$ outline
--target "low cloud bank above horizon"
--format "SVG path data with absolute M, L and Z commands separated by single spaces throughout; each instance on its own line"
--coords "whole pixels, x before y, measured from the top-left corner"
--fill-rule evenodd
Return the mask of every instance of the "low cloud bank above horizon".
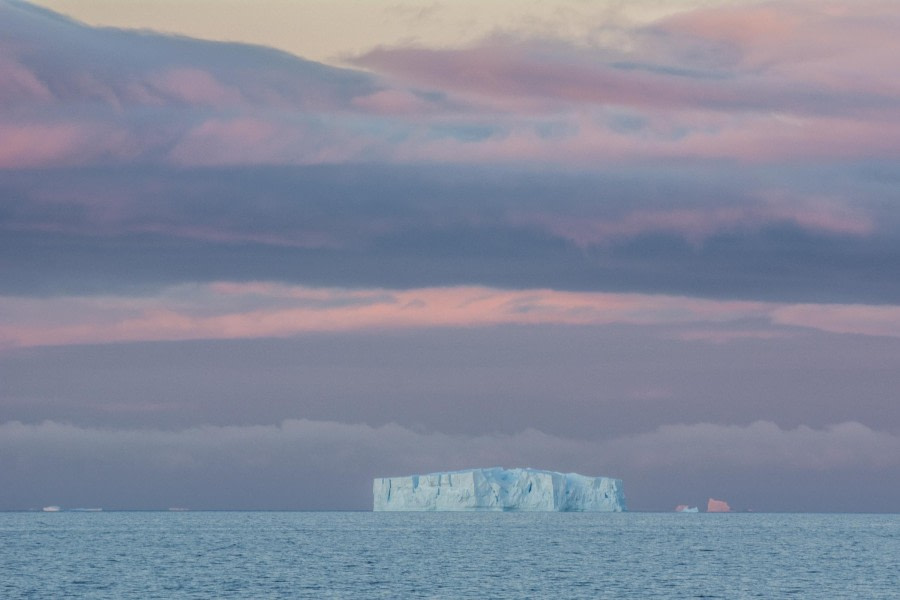
M 333 508 L 363 510 L 370 509 L 372 477 L 450 470 L 487 465 L 526 466 L 625 478 L 626 488 L 633 509 L 665 509 L 682 494 L 695 497 L 724 492 L 736 497 L 741 489 L 663 489 L 646 480 L 662 470 L 675 477 L 686 472 L 725 472 L 748 468 L 768 468 L 784 472 L 815 471 L 827 482 L 831 473 L 844 471 L 895 473 L 900 467 L 900 437 L 849 422 L 816 429 L 803 426 L 787 430 L 762 420 L 742 427 L 711 424 L 667 425 L 650 432 L 597 441 L 559 438 L 531 428 L 511 435 L 450 435 L 437 432 L 418 432 L 393 424 L 379 427 L 294 419 L 270 426 L 206 426 L 174 431 L 94 429 L 52 422 L 29 425 L 17 422 L 0 423 L 0 449 L 6 458 L 0 470 L 1 505 L 23 509 L 51 502 L 94 506 L 158 508 L 188 504 L 212 508 L 243 508 L 254 505 L 250 498 L 268 497 L 269 508 Z M 881 510 L 887 506 L 876 498 L 859 498 L 854 511 Z M 148 492 L 138 481 L 149 476 L 157 482 L 178 482 Z M 792 505 L 774 498 L 769 505 L 756 506 L 760 510 L 786 510 Z M 70 490 L 72 469 L 85 472 L 85 480 L 74 490 Z M 93 482 L 111 478 L 120 482 L 96 492 L 90 489 Z M 22 477 L 36 480 L 25 486 Z

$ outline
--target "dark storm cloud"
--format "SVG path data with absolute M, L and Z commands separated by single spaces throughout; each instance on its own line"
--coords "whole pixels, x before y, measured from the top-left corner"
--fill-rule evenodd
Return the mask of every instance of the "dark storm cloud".
M 765 230 L 756 234 L 721 235 L 707 241 L 700 250 L 673 236 L 650 235 L 602 249 L 583 250 L 538 232 L 497 227 L 479 227 L 470 229 L 428 229 L 386 237 L 356 248 L 320 249 L 289 248 L 251 243 L 202 242 L 146 234 L 102 238 L 31 233 L 6 235 L 0 245 L 5 261 L 1 268 L 3 293 L 14 295 L 129 293 L 187 282 L 271 280 L 319 286 L 406 288 L 474 284 L 519 289 L 541 287 L 567 290 L 659 293 L 724 298 L 741 298 L 802 302 L 859 303 L 897 303 L 900 297 L 896 268 L 900 250 L 895 240 L 862 243 L 855 239 L 813 236 L 789 227 Z
M 155 287 L 194 281 L 261 280 L 348 287 L 410 287 L 469 284 L 517 288 L 544 287 L 573 290 L 635 291 L 717 297 L 824 302 L 895 302 L 900 296 L 900 235 L 888 198 L 892 169 L 882 173 L 882 181 L 865 179 L 876 167 L 848 167 L 839 174 L 796 174 L 761 168 L 751 172 L 661 169 L 649 178 L 643 172 L 553 173 L 535 174 L 513 169 L 346 166 L 169 170 L 156 168 L 14 171 L 0 174 L 4 205 L 0 211 L 2 291 L 14 294 L 98 293 L 108 289 Z M 831 199 L 852 188 L 856 194 L 853 206 Z

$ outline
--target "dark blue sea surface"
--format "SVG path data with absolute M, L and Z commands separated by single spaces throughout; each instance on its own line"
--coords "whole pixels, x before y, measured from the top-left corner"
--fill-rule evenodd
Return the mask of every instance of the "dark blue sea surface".
M 142 512 L 0 513 L 0 598 L 603 598 L 900 598 L 900 515 L 794 514 L 514 513 Z

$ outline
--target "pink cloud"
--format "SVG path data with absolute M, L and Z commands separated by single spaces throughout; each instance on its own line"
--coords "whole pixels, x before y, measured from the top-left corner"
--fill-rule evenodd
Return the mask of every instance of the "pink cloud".
M 377 49 L 357 59 L 357 64 L 400 78 L 454 92 L 475 102 L 493 102 L 498 106 L 514 110 L 525 108 L 551 110 L 559 108 L 558 103 L 621 105 L 640 107 L 702 106 L 708 103 L 736 103 L 742 100 L 740 92 L 710 82 L 661 77 L 657 74 L 618 69 L 577 50 L 565 48 L 563 52 L 556 52 L 539 45 L 504 43 L 458 50 L 396 49 Z M 545 103 L 534 103 L 541 98 Z
M 782 2 L 779 6 L 770 2 L 754 5 L 715 7 L 678 14 L 667 19 L 654 27 L 659 30 L 723 43 L 733 44 L 746 49 L 761 47 L 779 47 L 804 34 L 802 30 L 803 21 L 801 12 L 797 10 L 796 3 Z M 811 16 L 807 10 L 807 16 Z
M 359 64 L 392 76 L 487 101 L 497 101 L 514 111 L 527 98 L 578 104 L 620 105 L 643 108 L 696 109 L 734 111 L 769 111 L 804 114 L 832 113 L 836 103 L 865 106 L 867 92 L 898 93 L 900 84 L 882 76 L 895 61 L 900 11 L 895 4 L 873 1 L 859 2 L 848 15 L 845 3 L 791 1 L 697 9 L 680 13 L 643 29 L 628 31 L 629 50 L 571 45 L 561 42 L 495 38 L 473 47 L 460 49 L 378 48 L 356 59 Z M 845 93 L 829 100 L 828 93 Z
M 6 318 L 0 322 L 0 344 L 8 346 L 56 345 L 147 340 L 215 339 L 289 336 L 311 332 L 393 328 L 474 327 L 507 324 L 598 324 L 615 323 L 648 324 L 714 323 L 766 315 L 769 306 L 761 302 L 719 301 L 667 296 L 568 292 L 545 290 L 504 290 L 475 287 L 429 288 L 401 291 L 321 289 L 266 283 L 220 283 L 207 286 L 181 286 L 154 298 L 62 298 L 22 301 L 10 298 L 0 299 Z M 264 308 L 252 308 L 254 301 L 267 300 Z
M 734 61 L 733 68 L 746 72 L 759 73 L 762 80 L 780 89 L 806 89 L 809 95 L 843 94 L 850 107 L 857 102 L 856 111 L 866 112 L 865 106 L 870 100 L 897 96 L 900 91 L 900 80 L 884 76 L 895 62 L 898 49 L 896 32 L 900 26 L 900 7 L 894 1 L 866 0 L 852 3 L 824 0 L 820 2 L 790 1 L 743 5 L 729 5 L 678 14 L 654 25 L 651 30 L 668 34 L 678 41 L 709 42 L 712 49 L 729 48 Z M 797 96 L 798 104 L 785 107 L 787 112 L 803 109 L 802 97 Z M 821 109 L 836 109 L 824 100 Z M 816 109 L 815 100 L 810 97 L 808 107 Z
M 896 61 L 900 11 L 896 4 L 866 0 L 847 12 L 845 3 L 784 2 L 708 8 L 685 12 L 647 27 L 624 32 L 629 50 L 498 36 L 464 49 L 379 48 L 357 59 L 359 63 L 388 78 L 377 84 L 363 78 L 344 89 L 339 72 L 315 75 L 299 64 L 292 70 L 265 66 L 248 70 L 208 61 L 203 53 L 186 65 L 161 62 L 111 76 L 100 69 L 65 70 L 26 64 L 15 52 L 0 60 L 0 103 L 12 103 L 24 112 L 44 104 L 56 106 L 54 117 L 33 114 L 34 135 L 23 128 L 9 135 L 0 159 L 5 166 L 55 166 L 107 161 L 166 160 L 177 165 L 310 164 L 376 160 L 394 162 L 538 162 L 588 167 L 600 161 L 637 161 L 690 158 L 760 162 L 900 157 L 900 79 L 887 76 Z M 652 227 L 657 215 L 634 215 L 629 222 L 596 224 L 577 235 L 584 237 L 615 235 L 604 230 Z M 704 233 L 709 216 L 672 213 L 657 225 Z M 797 213 L 784 218 L 818 229 L 867 228 L 864 222 L 822 221 L 819 215 Z M 85 103 L 102 105 L 111 112 L 101 122 L 75 121 L 65 107 Z M 130 112 L 135 106 L 163 111 L 159 127 L 150 128 Z M 495 134 L 475 139 L 452 136 L 455 127 L 494 130 Z M 616 126 L 623 111 L 640 123 L 633 128 Z M 444 100 L 433 102 L 409 89 L 423 88 Z M 559 127 L 560 134 L 541 133 L 545 118 Z M 98 36 L 97 30 L 84 29 L 84 36 Z M 722 212 L 713 220 L 729 220 Z
M 249 116 L 234 118 L 210 118 L 188 131 L 175 147 L 169 153 L 170 159 L 177 164 L 190 165 L 206 165 L 250 163 L 255 164 L 271 161 L 274 156 L 284 152 L 284 142 L 279 130 L 274 124 L 264 119 Z
M 225 106 L 234 106 L 242 104 L 244 99 L 240 91 L 236 88 L 222 84 L 209 72 L 195 68 L 172 68 L 156 74 L 150 75 L 147 79 L 147 84 L 160 94 L 174 101 L 192 105 Z
M 0 106 L 14 105 L 21 102 L 48 102 L 53 99 L 53 95 L 45 83 L 41 81 L 29 69 L 7 56 L 0 54 Z M 0 52 L 4 52 L 4 48 L 0 44 Z
M 400 160 L 471 161 L 541 161 L 586 166 L 600 161 L 672 158 L 735 159 L 748 162 L 793 161 L 897 157 L 900 153 L 899 79 L 885 76 L 896 62 L 900 8 L 885 2 L 861 2 L 849 13 L 843 3 L 784 2 L 701 9 L 680 14 L 643 29 L 628 32 L 631 49 L 623 50 L 497 37 L 464 49 L 380 48 L 358 58 L 359 64 L 404 81 L 435 88 L 469 105 L 470 112 L 503 124 L 493 136 L 475 141 L 417 136 L 397 149 Z M 560 136 L 543 136 L 533 122 L 535 114 L 560 118 L 570 132 Z M 629 110 L 643 122 L 636 130 L 619 130 L 610 116 L 610 108 Z
M 67 123 L 58 125 L 36 124 L 26 126 L 6 123 L 0 123 L 0 138 L 4 141 L 0 146 L 0 165 L 4 168 L 25 168 L 50 163 L 66 162 L 72 159 L 74 152 L 85 133 L 84 128 L 76 124 Z
M 11 347 L 155 340 L 218 339 L 291 336 L 314 332 L 450 327 L 481 327 L 505 324 L 542 324 L 595 325 L 616 323 L 671 326 L 665 335 L 688 341 L 723 343 L 744 339 L 778 339 L 791 333 L 778 327 L 807 327 L 829 332 L 900 337 L 900 306 L 800 305 L 757 302 L 709 300 L 673 296 L 532 290 L 504 290 L 476 287 L 426 288 L 407 290 L 312 288 L 263 282 L 251 283 L 222 282 L 169 288 L 156 297 L 73 297 L 33 299 L 0 298 L 0 346 Z M 769 328 L 733 327 L 728 324 L 748 320 L 771 323 Z M 664 392 L 654 389 L 634 392 L 640 397 Z
M 0 168 L 28 168 L 46 166 L 59 166 L 82 165 L 98 159 L 126 159 L 134 156 L 139 145 L 131 133 L 112 125 L 88 122 L 76 122 L 56 121 L 51 123 L 41 122 L 0 122 Z
M 206 285 L 179 286 L 149 298 L 111 297 L 89 298 L 71 297 L 21 300 L 9 297 L 0 298 L 0 344 L 5 347 L 152 340 L 216 339 L 289 336 L 312 332 L 445 327 L 480 327 L 504 324 L 548 324 L 593 325 L 616 323 L 674 326 L 665 334 L 681 340 L 721 343 L 744 339 L 776 339 L 792 334 L 777 327 L 806 327 L 828 332 L 900 337 L 900 306 L 782 304 L 744 301 L 709 300 L 674 296 L 533 290 L 505 290 L 477 287 L 426 288 L 407 290 L 312 288 L 271 283 L 243 283 L 223 282 Z M 729 323 L 750 320 L 771 323 L 771 328 L 732 327 Z
M 652 29 L 688 39 L 705 40 L 737 50 L 736 63 L 748 69 L 769 71 L 776 75 L 798 77 L 802 80 L 845 85 L 877 85 L 877 74 L 891 62 L 884 62 L 896 55 L 896 30 L 900 22 L 900 8 L 896 3 L 882 0 L 863 0 L 851 4 L 826 0 L 813 3 L 793 0 L 785 2 L 769 2 L 758 4 L 721 6 L 678 14 L 654 25 Z M 855 81 L 846 79 L 855 70 L 858 76 Z

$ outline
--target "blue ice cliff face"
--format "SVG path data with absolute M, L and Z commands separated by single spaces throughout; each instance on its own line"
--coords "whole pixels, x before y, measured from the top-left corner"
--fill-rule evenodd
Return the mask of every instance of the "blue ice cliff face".
M 626 510 L 622 480 L 605 477 L 590 477 L 572 473 L 567 474 L 526 468 L 486 468 L 398 477 L 376 478 L 373 483 L 374 511 L 584 511 L 621 512 Z

